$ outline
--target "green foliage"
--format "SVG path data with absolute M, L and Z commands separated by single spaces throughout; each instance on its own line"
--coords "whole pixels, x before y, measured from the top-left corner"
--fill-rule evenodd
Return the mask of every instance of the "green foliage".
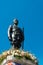
M 0 58 L 0 65 L 1 63 L 1 62 L 7 57 L 3 56 Z

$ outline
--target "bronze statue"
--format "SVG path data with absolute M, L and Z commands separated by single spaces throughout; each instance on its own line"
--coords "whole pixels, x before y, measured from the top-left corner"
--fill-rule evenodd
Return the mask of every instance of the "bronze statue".
M 14 18 L 13 25 L 10 25 L 8 29 L 8 37 L 11 42 L 11 45 L 15 47 L 13 48 L 17 48 L 17 49 L 21 47 L 22 43 L 24 40 L 24 34 L 23 30 L 20 29 L 22 28 L 17 27 L 18 23 L 18 21 L 19 20 L 15 19 Z
M 9 49 L 9 50 L 4 52 L 1 54 L 0 55 L 0 65 L 38 65 L 38 61 L 36 57 L 32 54 L 30 52 L 26 52 L 23 50 L 18 49 L 21 47 L 23 47 L 24 35 L 24 28 L 23 30 L 17 26 L 18 24 L 18 20 L 16 19 L 14 19 L 13 25 L 10 25 L 8 29 L 8 37 L 11 42 L 11 46 L 12 45 L 14 49 Z

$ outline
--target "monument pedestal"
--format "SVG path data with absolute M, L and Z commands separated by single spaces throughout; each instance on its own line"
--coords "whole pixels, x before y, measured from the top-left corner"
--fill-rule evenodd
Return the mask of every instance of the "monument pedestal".
M 38 65 L 38 63 L 37 58 L 30 53 L 28 52 L 26 52 L 22 50 L 9 50 L 7 51 L 2 53 L 2 55 L 0 55 L 0 60 L 3 60 L 1 61 L 0 62 L 0 64 L 3 65 L 9 65 L 10 62 L 10 64 L 11 65 L 11 63 L 14 63 L 12 65 Z

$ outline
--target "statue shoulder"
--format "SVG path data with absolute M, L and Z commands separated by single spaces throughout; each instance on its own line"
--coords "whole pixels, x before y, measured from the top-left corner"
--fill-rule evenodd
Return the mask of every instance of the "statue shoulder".
M 8 29 L 13 27 L 12 26 L 12 25 L 10 25 Z

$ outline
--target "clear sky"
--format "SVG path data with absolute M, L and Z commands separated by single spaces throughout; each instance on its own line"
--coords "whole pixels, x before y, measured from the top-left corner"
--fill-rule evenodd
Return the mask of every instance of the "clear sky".
M 19 20 L 19 25 L 21 28 L 24 27 L 25 40 L 24 43 L 24 50 L 30 51 L 31 53 L 36 54 L 34 55 L 38 58 L 39 62 L 39 65 L 43 65 L 43 0 L 0 0 L 0 54 L 3 50 L 4 51 L 10 48 L 11 47 L 10 44 L 9 39 L 8 41 L 7 31 L 10 24 L 12 24 L 13 19 L 16 18 Z

